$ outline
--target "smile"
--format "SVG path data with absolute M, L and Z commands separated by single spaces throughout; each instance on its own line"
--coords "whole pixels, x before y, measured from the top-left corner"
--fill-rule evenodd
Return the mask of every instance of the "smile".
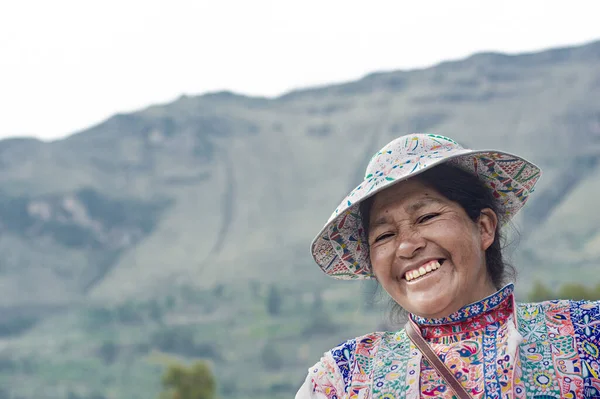
M 408 282 L 413 281 L 429 274 L 430 274 L 440 268 L 444 260 L 433 260 L 423 265 L 417 269 L 411 270 L 407 272 L 404 277 Z

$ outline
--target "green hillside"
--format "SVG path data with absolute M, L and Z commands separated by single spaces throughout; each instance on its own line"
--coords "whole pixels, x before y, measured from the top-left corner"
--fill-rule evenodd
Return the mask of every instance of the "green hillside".
M 368 158 L 391 139 L 410 132 L 430 132 L 450 136 L 465 146 L 505 150 L 523 155 L 545 169 L 536 192 L 509 232 L 511 259 L 519 271 L 518 295 L 524 299 L 535 279 L 554 286 L 559 282 L 581 282 L 592 285 L 599 283 L 600 215 L 594 208 L 600 188 L 600 43 L 523 55 L 483 54 L 421 70 L 375 73 L 355 82 L 295 91 L 277 98 L 253 98 L 226 92 L 186 98 L 133 113 L 117 115 L 96 126 L 61 140 L 46 143 L 32 139 L 0 140 L 0 331 L 0 398 L 125 399 L 155 398 L 160 390 L 160 376 L 170 358 L 187 363 L 202 357 L 211 360 L 221 398 L 290 398 L 302 381 L 307 370 L 325 350 L 345 339 L 377 329 L 395 328 L 387 319 L 388 300 L 370 284 L 338 282 L 325 277 L 309 257 L 308 244 L 346 192 L 360 182 Z

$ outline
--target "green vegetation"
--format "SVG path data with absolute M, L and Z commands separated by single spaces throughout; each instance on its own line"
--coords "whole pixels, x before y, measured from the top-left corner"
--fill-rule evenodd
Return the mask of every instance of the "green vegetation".
M 344 339 L 374 330 L 384 313 L 380 307 L 362 311 L 361 296 L 347 297 L 346 287 L 360 287 L 350 282 L 341 292 L 316 290 L 311 293 L 304 292 L 303 287 L 263 284 L 254 284 L 213 286 L 203 289 L 184 286 L 164 296 L 142 301 L 129 301 L 111 306 L 83 307 L 76 313 L 63 315 L 53 320 L 55 324 L 44 326 L 62 333 L 49 344 L 45 332 L 34 329 L 21 340 L 21 350 L 0 356 L 0 385 L 15 397 L 41 397 L 53 395 L 61 399 L 72 398 L 88 399 L 100 395 L 108 399 L 125 397 L 133 399 L 153 398 L 163 389 L 163 398 L 174 398 L 178 390 L 173 386 L 179 381 L 184 385 L 190 375 L 199 371 L 193 367 L 165 368 L 165 359 L 176 359 L 178 364 L 193 364 L 208 361 L 215 376 L 215 395 L 220 399 L 246 398 L 251 399 L 282 399 L 291 397 L 304 378 L 308 369 L 324 352 Z M 278 298 L 277 312 L 268 306 L 269 298 Z M 16 385 L 11 382 L 24 380 L 30 383 Z M 161 314 L 159 323 L 153 314 Z M 52 355 L 60 350 L 61 356 Z
M 548 300 L 559 299 L 584 300 L 596 301 L 600 300 L 600 282 L 594 287 L 590 287 L 580 283 L 568 283 L 561 285 L 556 292 L 539 281 L 536 281 L 529 295 L 529 300 L 533 302 L 539 302 Z
M 283 298 L 278 289 L 276 285 L 271 284 L 267 298 L 266 302 L 267 310 L 270 315 L 275 316 L 279 315 L 281 311 L 282 303 Z
M 199 361 L 188 367 L 178 364 L 169 366 L 162 378 L 162 383 L 164 390 L 161 395 L 161 399 L 211 399 L 215 398 L 216 388 L 216 381 L 208 365 L 204 362 Z
M 523 282 L 533 282 L 543 269 L 545 281 L 595 282 L 600 255 L 600 212 L 593 212 L 595 199 L 600 195 L 598 149 L 593 132 L 597 127 L 600 86 L 589 79 L 597 75 L 599 42 L 585 47 L 523 57 L 479 56 L 424 70 L 375 74 L 359 81 L 291 93 L 280 98 L 262 99 L 222 93 L 183 99 L 113 118 L 69 138 L 52 142 L 0 141 L 0 165 L 3 177 L 0 195 L 0 271 L 2 312 L 0 323 L 0 397 L 52 399 L 154 399 L 163 389 L 164 357 L 176 357 L 181 364 L 209 361 L 217 381 L 215 396 L 221 399 L 290 399 L 309 368 L 328 349 L 346 339 L 375 330 L 398 328 L 386 323 L 387 300 L 377 301 L 377 283 L 336 282 L 323 275 L 311 260 L 306 246 L 346 190 L 361 182 L 365 164 L 382 143 L 410 131 L 427 131 L 451 134 L 460 144 L 503 149 L 525 155 L 545 170 L 543 181 L 518 217 L 524 233 L 512 258 Z M 600 289 L 580 286 L 549 287 L 539 283 L 532 291 L 536 301 L 557 297 L 593 298 Z M 517 291 L 526 298 L 531 287 L 518 283 Z
M 209 358 L 216 360 L 222 360 L 221 353 L 217 345 L 213 342 L 200 342 L 196 339 L 194 329 L 187 326 L 173 326 L 169 327 L 164 327 L 155 332 L 152 336 L 150 342 L 151 346 L 163 352 L 192 357 Z
M 177 363 L 190 365 L 208 361 L 214 377 L 214 398 L 282 399 L 291 397 L 302 381 L 309 367 L 327 350 L 345 339 L 383 328 L 395 328 L 384 323 L 387 318 L 387 301 L 373 301 L 374 284 L 347 282 L 337 290 L 333 287 L 327 290 L 313 287 L 280 285 L 275 290 L 271 284 L 214 285 L 203 289 L 183 286 L 163 296 L 143 301 L 129 301 L 111 306 L 82 307 L 78 313 L 56 317 L 54 326 L 46 324 L 41 327 L 63 332 L 49 344 L 44 330 L 33 329 L 21 339 L 21 349 L 0 355 L 0 385 L 13 397 L 42 397 L 49 393 L 59 398 L 115 398 L 124 397 L 135 399 L 154 398 L 162 389 L 164 398 L 176 398 L 176 383 L 186 386 L 189 376 L 201 372 L 191 366 L 166 367 L 164 359 L 177 359 Z M 532 299 L 544 300 L 568 296 L 576 298 L 591 295 L 598 287 L 585 290 L 578 284 L 563 285 L 554 292 L 539 281 L 531 291 Z M 268 308 L 269 298 L 281 296 L 277 313 Z M 11 381 L 24 381 L 30 382 L 16 386 Z M 61 380 L 60 388 L 49 388 Z M 61 356 L 52 355 L 60 350 Z
M 190 365 L 208 361 L 214 377 L 216 398 L 281 399 L 291 397 L 302 381 L 309 367 L 327 350 L 345 339 L 375 330 L 396 328 L 386 324 L 388 308 L 386 300 L 375 300 L 373 283 L 346 283 L 338 289 L 312 287 L 281 285 L 246 283 L 235 286 L 224 284 L 201 288 L 182 286 L 170 293 L 144 301 L 129 301 L 111 306 L 82 307 L 78 313 L 56 318 L 54 326 L 41 326 L 63 332 L 58 339 L 48 344 L 44 330 L 33 329 L 21 339 L 22 348 L 0 355 L 0 384 L 13 397 L 40 397 L 53 391 L 48 386 L 60 380 L 61 398 L 120 398 L 142 399 L 155 397 L 162 389 L 164 397 L 175 397 L 177 380 L 184 385 L 190 375 L 199 371 L 191 366 L 166 368 L 164 358 L 177 359 L 177 363 Z M 531 287 L 531 301 L 567 297 L 592 299 L 596 289 L 576 284 L 568 284 L 553 290 L 539 281 Z M 269 298 L 279 297 L 277 312 L 269 308 Z M 29 380 L 29 384 L 15 386 L 11 381 Z M 61 356 L 51 355 L 60 350 Z

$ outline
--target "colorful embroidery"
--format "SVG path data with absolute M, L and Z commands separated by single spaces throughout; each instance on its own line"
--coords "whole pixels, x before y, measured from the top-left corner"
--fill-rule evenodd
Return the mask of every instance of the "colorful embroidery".
M 355 339 L 347 341 L 331 351 L 332 356 L 336 364 L 342 375 L 344 386 L 347 387 L 350 379 L 351 371 L 351 366 L 354 362 L 354 357 L 356 346 L 356 340 Z
M 373 398 L 390 398 L 399 399 L 405 397 L 405 380 L 407 364 L 406 360 L 410 357 L 411 351 L 411 344 L 404 331 L 401 331 L 392 336 L 386 335 L 382 345 L 375 360 L 375 370 L 373 378 Z
M 567 397 L 578 398 L 583 397 L 583 379 L 581 375 L 581 362 L 575 346 L 574 327 L 571 320 L 570 301 L 553 301 L 552 306 L 547 309 L 545 313 L 546 327 L 551 346 L 558 383 L 561 393 L 561 397 L 569 398 Z
M 473 397 L 478 399 L 491 398 L 600 398 L 600 303 L 580 301 L 551 301 L 534 304 L 519 304 L 513 313 L 512 284 L 491 296 L 460 310 L 446 319 L 452 324 L 439 324 L 439 320 L 413 318 L 421 321 L 422 331 L 434 351 Z M 402 330 L 394 333 L 374 333 L 348 341 L 329 352 L 311 372 L 314 390 L 325 394 L 328 399 L 451 398 L 455 396 L 443 380 L 421 355 Z M 514 325 L 514 313 L 517 317 L 518 333 Z
M 479 177 L 490 189 L 504 211 L 503 222 L 507 222 L 523 207 L 541 175 L 539 168 L 523 159 L 512 155 L 495 151 L 475 151 L 464 148 L 450 138 L 431 134 L 414 134 L 398 138 L 389 143 L 373 156 L 367 167 L 364 180 L 342 200 L 312 244 L 312 255 L 324 272 L 337 279 L 364 279 L 373 278 L 371 270 L 367 241 L 362 226 L 362 218 L 359 207 L 360 202 L 395 183 L 406 179 L 409 175 L 417 173 L 441 163 L 447 162 L 464 169 Z
M 512 295 L 514 288 L 514 284 L 508 284 L 497 292 L 475 303 L 466 306 L 454 313 L 444 318 L 433 319 L 429 319 L 414 315 L 411 315 L 411 318 L 420 325 L 429 326 L 443 326 L 444 329 L 453 328 L 453 324 L 463 322 L 470 320 L 471 322 L 466 325 L 468 330 L 473 330 L 473 320 L 476 319 L 482 321 L 487 313 L 488 321 L 494 321 L 498 316 L 497 311 L 492 315 L 489 314 L 490 310 L 499 308 L 502 311 L 510 310 L 512 306 L 509 300 L 505 307 L 498 307 L 507 298 Z M 462 329 L 465 325 L 456 327 Z
M 596 302 L 572 301 L 570 306 L 571 316 L 573 319 L 574 333 L 577 343 L 577 349 L 581 362 L 583 382 L 583 396 L 586 398 L 600 398 L 600 358 L 598 349 L 600 345 L 600 304 Z
M 547 341 L 536 341 L 521 346 L 520 351 L 520 356 L 522 360 L 522 367 L 523 379 L 528 396 L 532 394 L 534 396 L 543 395 L 547 398 L 561 398 L 557 383 L 556 372 L 553 367 L 551 348 Z
M 494 399 L 496 398 L 500 398 L 500 386 L 497 375 L 497 349 L 498 343 L 497 336 L 497 332 L 500 327 L 498 323 L 493 323 L 485 327 L 485 334 L 483 338 L 484 377 L 485 397 Z

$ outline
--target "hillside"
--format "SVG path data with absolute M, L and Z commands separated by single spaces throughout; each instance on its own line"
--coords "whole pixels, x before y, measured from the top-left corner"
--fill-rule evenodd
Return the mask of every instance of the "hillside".
M 286 397 L 301 382 L 305 370 L 327 347 L 356 334 L 391 326 L 384 324 L 385 304 L 376 305 L 376 312 L 367 312 L 372 286 L 328 280 L 311 261 L 308 244 L 345 193 L 362 179 L 364 168 L 371 155 L 391 139 L 409 132 L 428 132 L 448 135 L 467 147 L 499 149 L 521 154 L 545 170 L 537 191 L 515 223 L 520 235 L 510 232 L 512 260 L 520 272 L 519 295 L 524 296 L 532 280 L 596 282 L 600 252 L 600 214 L 593 209 L 600 186 L 600 41 L 583 46 L 522 55 L 482 54 L 420 70 L 376 73 L 354 82 L 295 91 L 277 98 L 253 98 L 226 92 L 185 98 L 132 113 L 117 115 L 100 124 L 62 140 L 46 143 L 31 139 L 0 140 L 0 296 L 4 309 L 1 322 L 0 385 L 23 397 L 52 398 L 80 397 L 145 398 L 157 392 L 163 354 L 213 358 L 224 397 Z M 266 358 L 266 366 L 244 373 L 243 363 Z M 264 305 L 274 294 L 282 304 L 275 314 Z M 265 342 L 276 342 L 277 353 L 264 353 Z M 324 331 L 311 332 L 316 322 Z

